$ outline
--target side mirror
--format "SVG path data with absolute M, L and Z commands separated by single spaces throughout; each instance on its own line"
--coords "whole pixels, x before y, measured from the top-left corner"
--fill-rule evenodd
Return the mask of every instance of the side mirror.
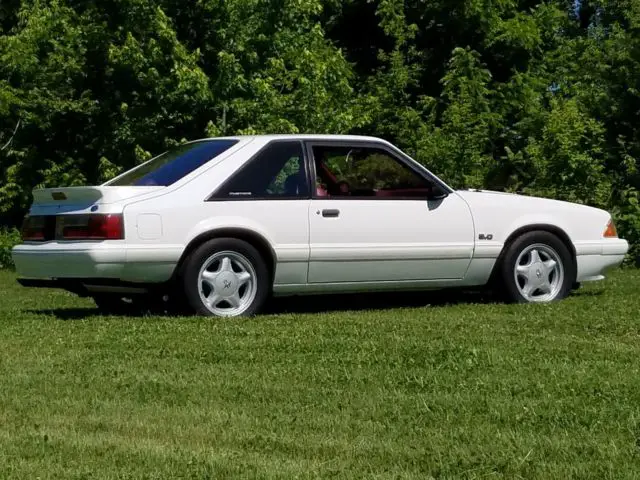
M 428 195 L 427 196 L 427 200 L 431 201 L 443 199 L 447 197 L 449 193 L 445 191 L 442 187 L 436 184 L 431 187 L 431 188 Z

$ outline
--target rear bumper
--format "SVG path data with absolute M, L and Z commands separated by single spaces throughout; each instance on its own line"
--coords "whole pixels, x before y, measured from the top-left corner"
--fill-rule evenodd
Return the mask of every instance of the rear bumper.
M 53 242 L 47 245 L 27 244 L 19 245 L 13 248 L 12 255 L 18 277 L 23 277 L 39 279 L 64 278 L 88 278 L 92 277 L 105 278 L 121 278 L 126 262 L 126 249 L 121 245 L 107 247 L 102 244 L 89 243 L 80 245 L 76 244 L 65 244 Z
M 108 241 L 106 242 L 50 242 L 43 244 L 22 244 L 13 248 L 12 255 L 18 277 L 30 279 L 111 279 L 126 282 L 149 283 L 164 283 L 172 277 L 182 250 L 174 246 L 164 247 L 141 245 L 128 245 L 121 241 Z
M 582 248 L 577 248 L 577 276 L 576 281 L 580 282 L 603 279 L 606 272 L 621 265 L 629 248 L 628 241 L 621 239 L 606 239 L 598 244 L 591 244 Z

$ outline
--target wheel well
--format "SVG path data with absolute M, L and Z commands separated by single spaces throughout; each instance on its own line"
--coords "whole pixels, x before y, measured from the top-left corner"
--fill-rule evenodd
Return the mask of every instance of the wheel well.
M 275 273 L 276 257 L 275 252 L 269 242 L 261 235 L 253 231 L 241 228 L 222 228 L 203 233 L 194 238 L 186 247 L 178 263 L 174 272 L 174 277 L 178 275 L 189 254 L 201 245 L 210 240 L 216 238 L 233 238 L 245 241 L 257 249 L 260 254 L 266 262 L 270 275 L 273 279 Z
M 490 278 L 493 280 L 496 274 L 499 270 L 499 266 L 503 259 L 505 253 L 512 242 L 523 234 L 535 231 L 545 231 L 555 235 L 564 243 L 571 255 L 575 267 L 576 265 L 576 251 L 574 246 L 566 232 L 560 228 L 552 225 L 544 224 L 533 224 L 521 227 L 512 232 L 506 240 L 500 253 L 494 265 Z

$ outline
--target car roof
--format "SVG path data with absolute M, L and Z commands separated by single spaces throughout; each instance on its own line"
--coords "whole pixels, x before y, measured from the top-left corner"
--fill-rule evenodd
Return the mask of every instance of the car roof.
M 291 139 L 308 140 L 330 140 L 380 142 L 388 144 L 390 143 L 385 140 L 378 137 L 358 135 L 330 134 L 262 134 L 258 135 L 244 135 L 226 136 L 202 138 L 201 140 L 225 139 L 248 140 L 252 139 L 265 140 Z

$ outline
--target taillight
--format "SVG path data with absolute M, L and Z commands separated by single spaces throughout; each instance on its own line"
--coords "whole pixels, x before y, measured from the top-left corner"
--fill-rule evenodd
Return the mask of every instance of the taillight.
M 617 231 L 614 223 L 612 219 L 610 219 L 605 230 L 603 234 L 604 237 L 615 238 L 617 238 Z
M 45 216 L 27 216 L 24 220 L 22 226 L 21 232 L 21 236 L 23 241 L 45 241 Z
M 123 218 L 121 214 L 73 214 L 70 215 L 26 216 L 22 226 L 22 240 L 36 242 L 59 240 L 101 240 L 124 239 L 124 233 Z
M 57 237 L 66 240 L 105 240 L 124 239 L 123 219 L 121 214 L 90 214 L 88 215 L 71 215 L 59 216 L 57 229 L 58 233 Z

